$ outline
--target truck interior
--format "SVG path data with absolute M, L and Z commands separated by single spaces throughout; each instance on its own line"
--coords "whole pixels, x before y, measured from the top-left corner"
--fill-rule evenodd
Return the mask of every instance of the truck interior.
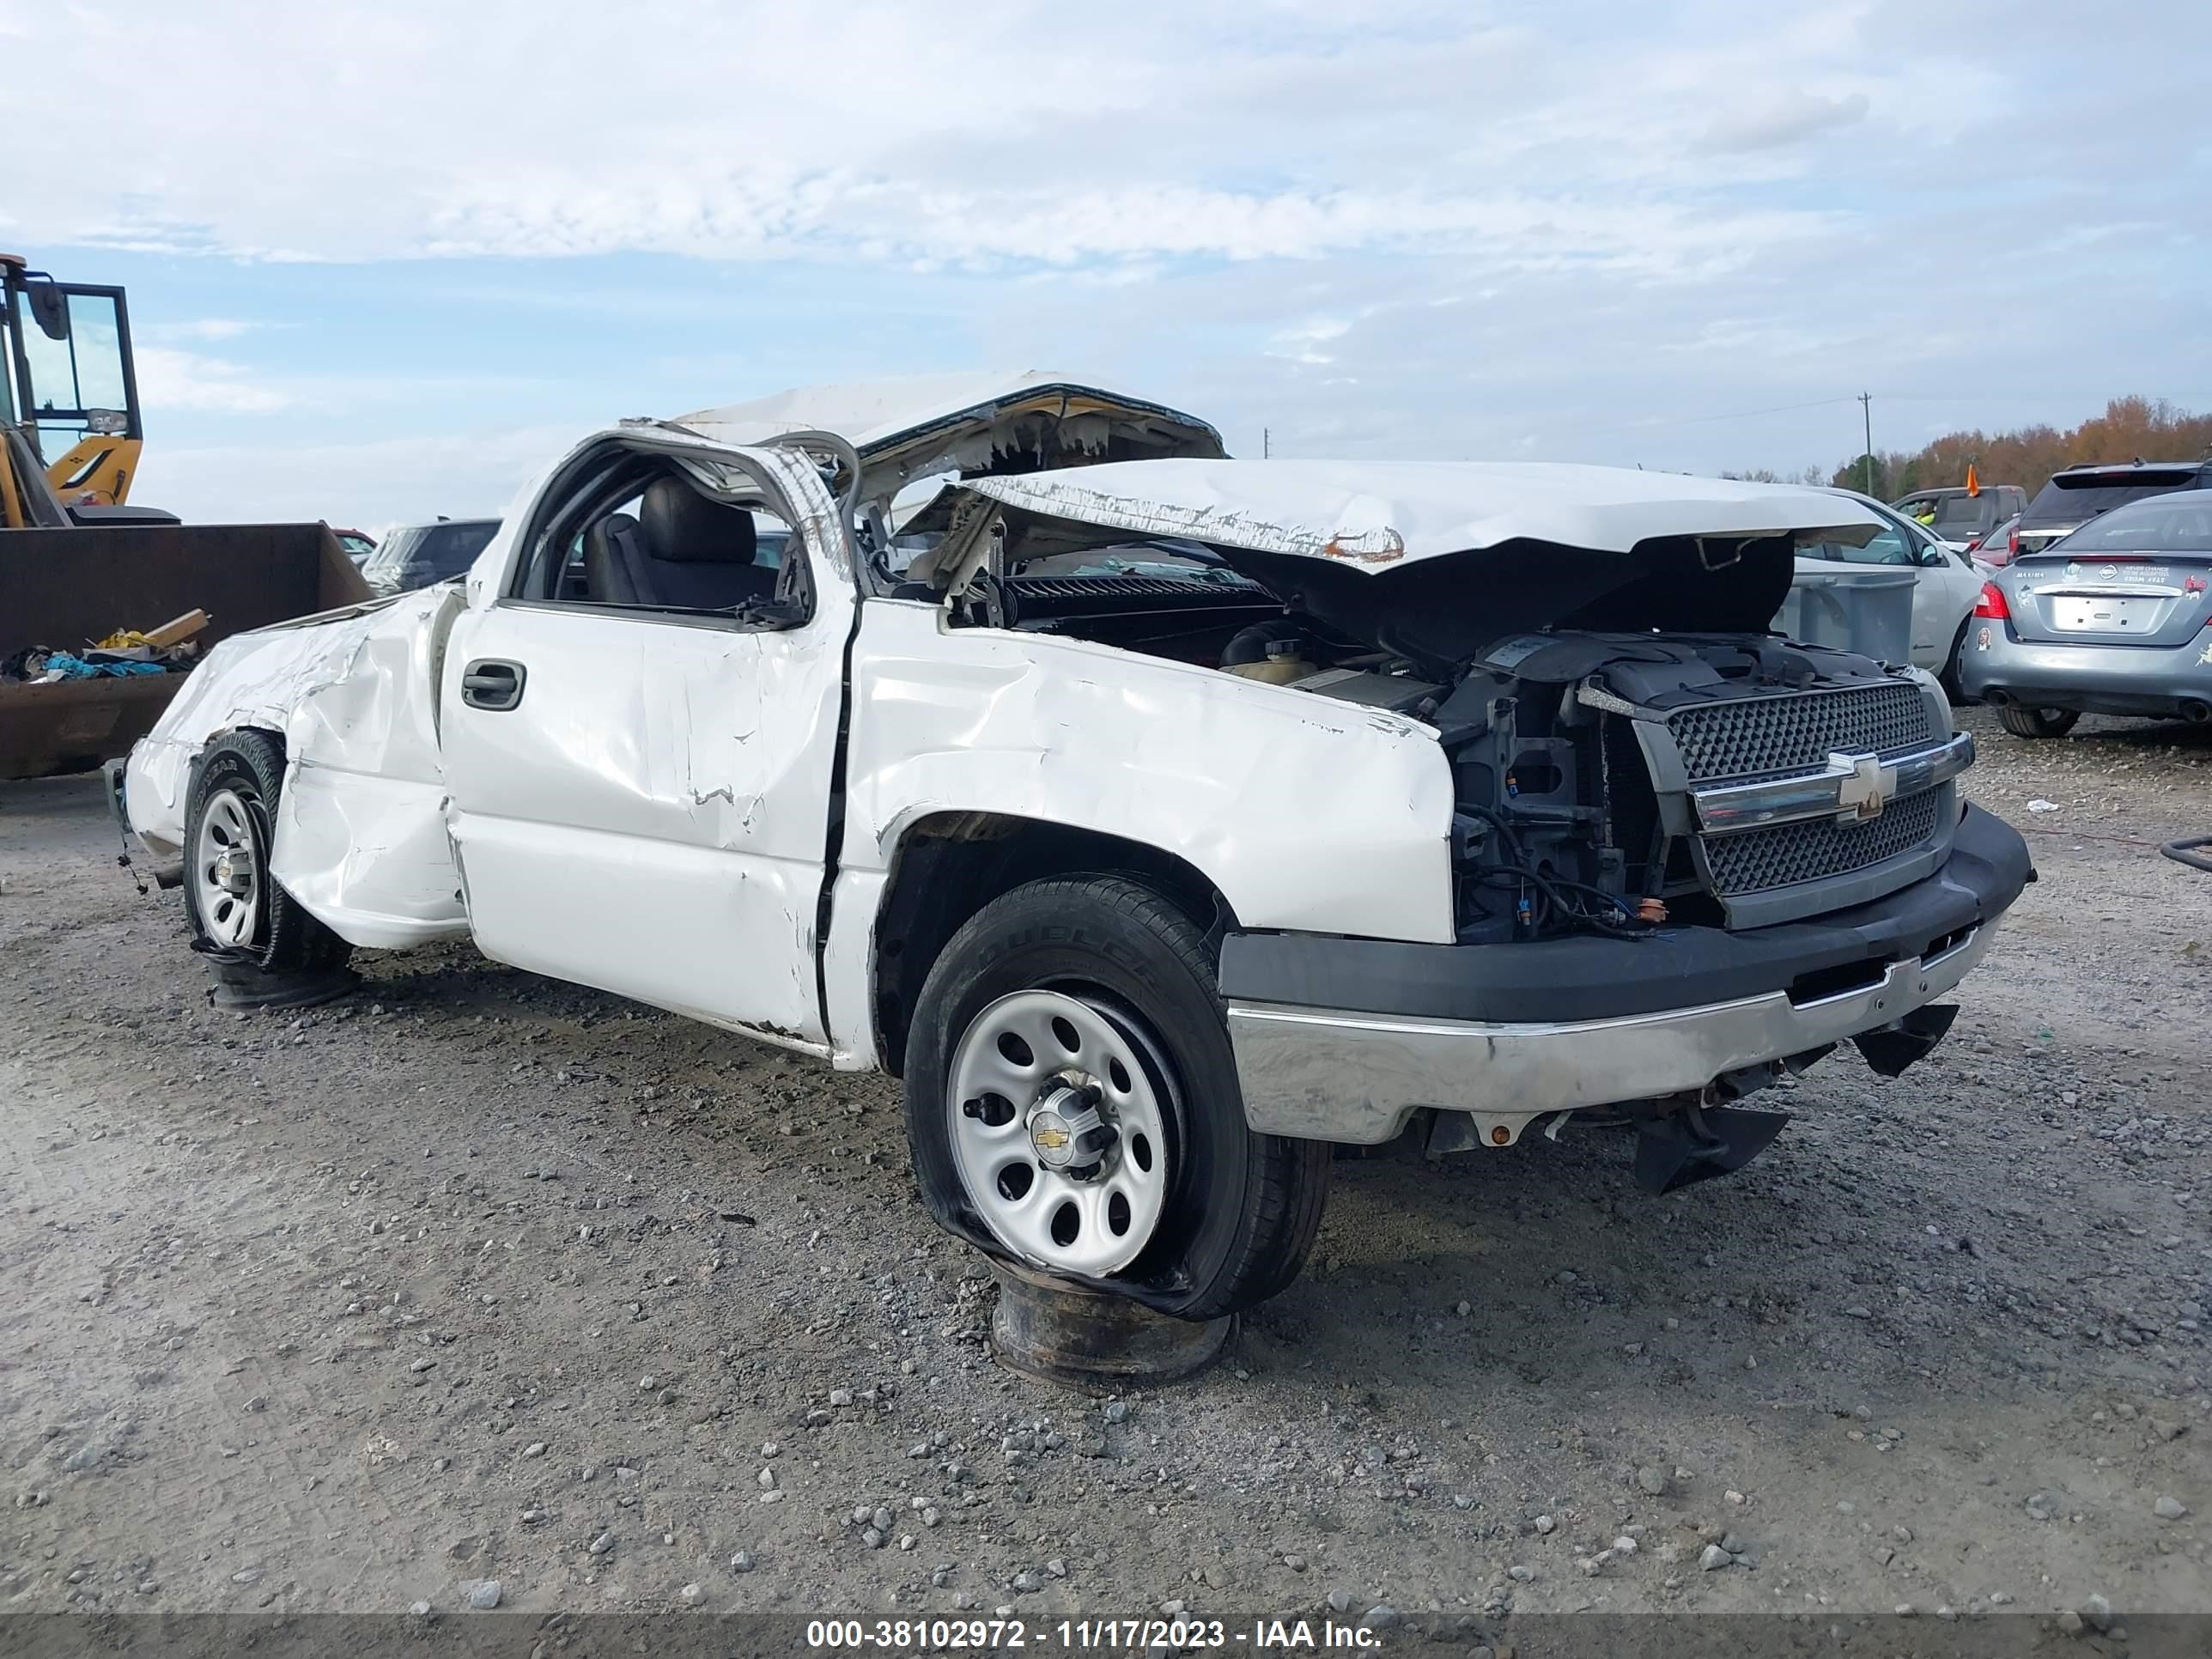
M 790 626 L 809 615 L 805 562 L 783 557 L 792 531 L 781 499 L 731 462 L 715 489 L 667 453 L 614 442 L 601 446 L 574 464 L 569 489 L 523 531 L 525 551 L 509 594 L 524 601 L 701 616 L 724 615 L 757 625 Z

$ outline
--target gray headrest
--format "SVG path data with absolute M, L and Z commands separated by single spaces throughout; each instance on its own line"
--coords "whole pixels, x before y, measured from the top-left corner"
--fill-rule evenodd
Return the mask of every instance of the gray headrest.
M 753 517 L 748 510 L 709 499 L 680 478 L 663 477 L 646 487 L 640 505 L 640 527 L 647 556 L 663 562 L 751 565 L 757 557 L 757 533 Z

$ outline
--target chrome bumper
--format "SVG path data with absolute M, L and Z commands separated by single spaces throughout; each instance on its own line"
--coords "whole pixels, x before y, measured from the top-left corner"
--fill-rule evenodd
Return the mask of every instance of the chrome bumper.
M 1668 1012 L 1579 1022 L 1506 1024 L 1419 1019 L 1277 1005 L 1231 1002 L 1226 1012 L 1249 1126 L 1257 1132 L 1352 1144 L 1376 1144 L 1394 1138 L 1417 1108 L 1471 1113 L 1483 1144 L 1511 1145 L 1532 1120 L 1551 1113 L 1700 1090 L 1723 1074 L 1834 1043 L 1884 1025 L 1954 988 L 1985 952 L 1996 927 L 1993 919 L 1936 955 L 1890 963 L 1879 981 L 1829 997 L 1796 1004 L 1782 992 Z

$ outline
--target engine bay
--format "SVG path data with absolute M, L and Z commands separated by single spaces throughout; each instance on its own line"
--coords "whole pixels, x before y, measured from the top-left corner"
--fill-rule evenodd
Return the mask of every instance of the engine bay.
M 1809 914 L 1821 875 L 1899 859 L 1927 842 L 1832 833 L 1829 852 L 1796 857 L 1764 830 L 1716 846 L 1688 819 L 1691 781 L 1820 767 L 1828 741 L 1849 742 L 1867 721 L 1839 719 L 1844 697 L 1883 703 L 1887 730 L 1916 738 L 1937 719 L 1914 679 L 1864 658 L 1757 631 L 1664 632 L 1550 626 L 1488 638 L 1456 662 L 1389 649 L 1390 629 L 1359 639 L 1197 543 L 1153 539 L 1041 553 L 980 574 L 955 605 L 958 622 L 1084 638 L 1419 720 L 1432 726 L 1453 769 L 1455 925 L 1464 944 L 1593 933 L 1640 936 L 1667 924 L 1735 927 L 1789 918 L 1790 901 L 1771 890 L 1798 886 Z

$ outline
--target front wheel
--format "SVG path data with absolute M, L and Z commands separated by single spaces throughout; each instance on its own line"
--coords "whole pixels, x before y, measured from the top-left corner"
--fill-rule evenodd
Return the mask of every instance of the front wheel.
M 957 932 L 935 962 L 918 1001 L 905 1065 L 907 1127 L 923 1195 L 941 1223 L 990 1254 L 1191 1320 L 1215 1318 L 1263 1302 L 1295 1279 L 1320 1223 L 1330 1163 L 1328 1146 L 1255 1133 L 1248 1127 L 1206 939 L 1192 921 L 1155 890 L 1120 877 L 1078 877 L 1034 882 L 994 900 Z
M 1998 709 L 1999 719 L 2005 730 L 2016 736 L 2030 738 L 2052 738 L 2063 737 L 2073 729 L 2080 717 L 2079 712 L 2014 705 L 2008 705 Z

